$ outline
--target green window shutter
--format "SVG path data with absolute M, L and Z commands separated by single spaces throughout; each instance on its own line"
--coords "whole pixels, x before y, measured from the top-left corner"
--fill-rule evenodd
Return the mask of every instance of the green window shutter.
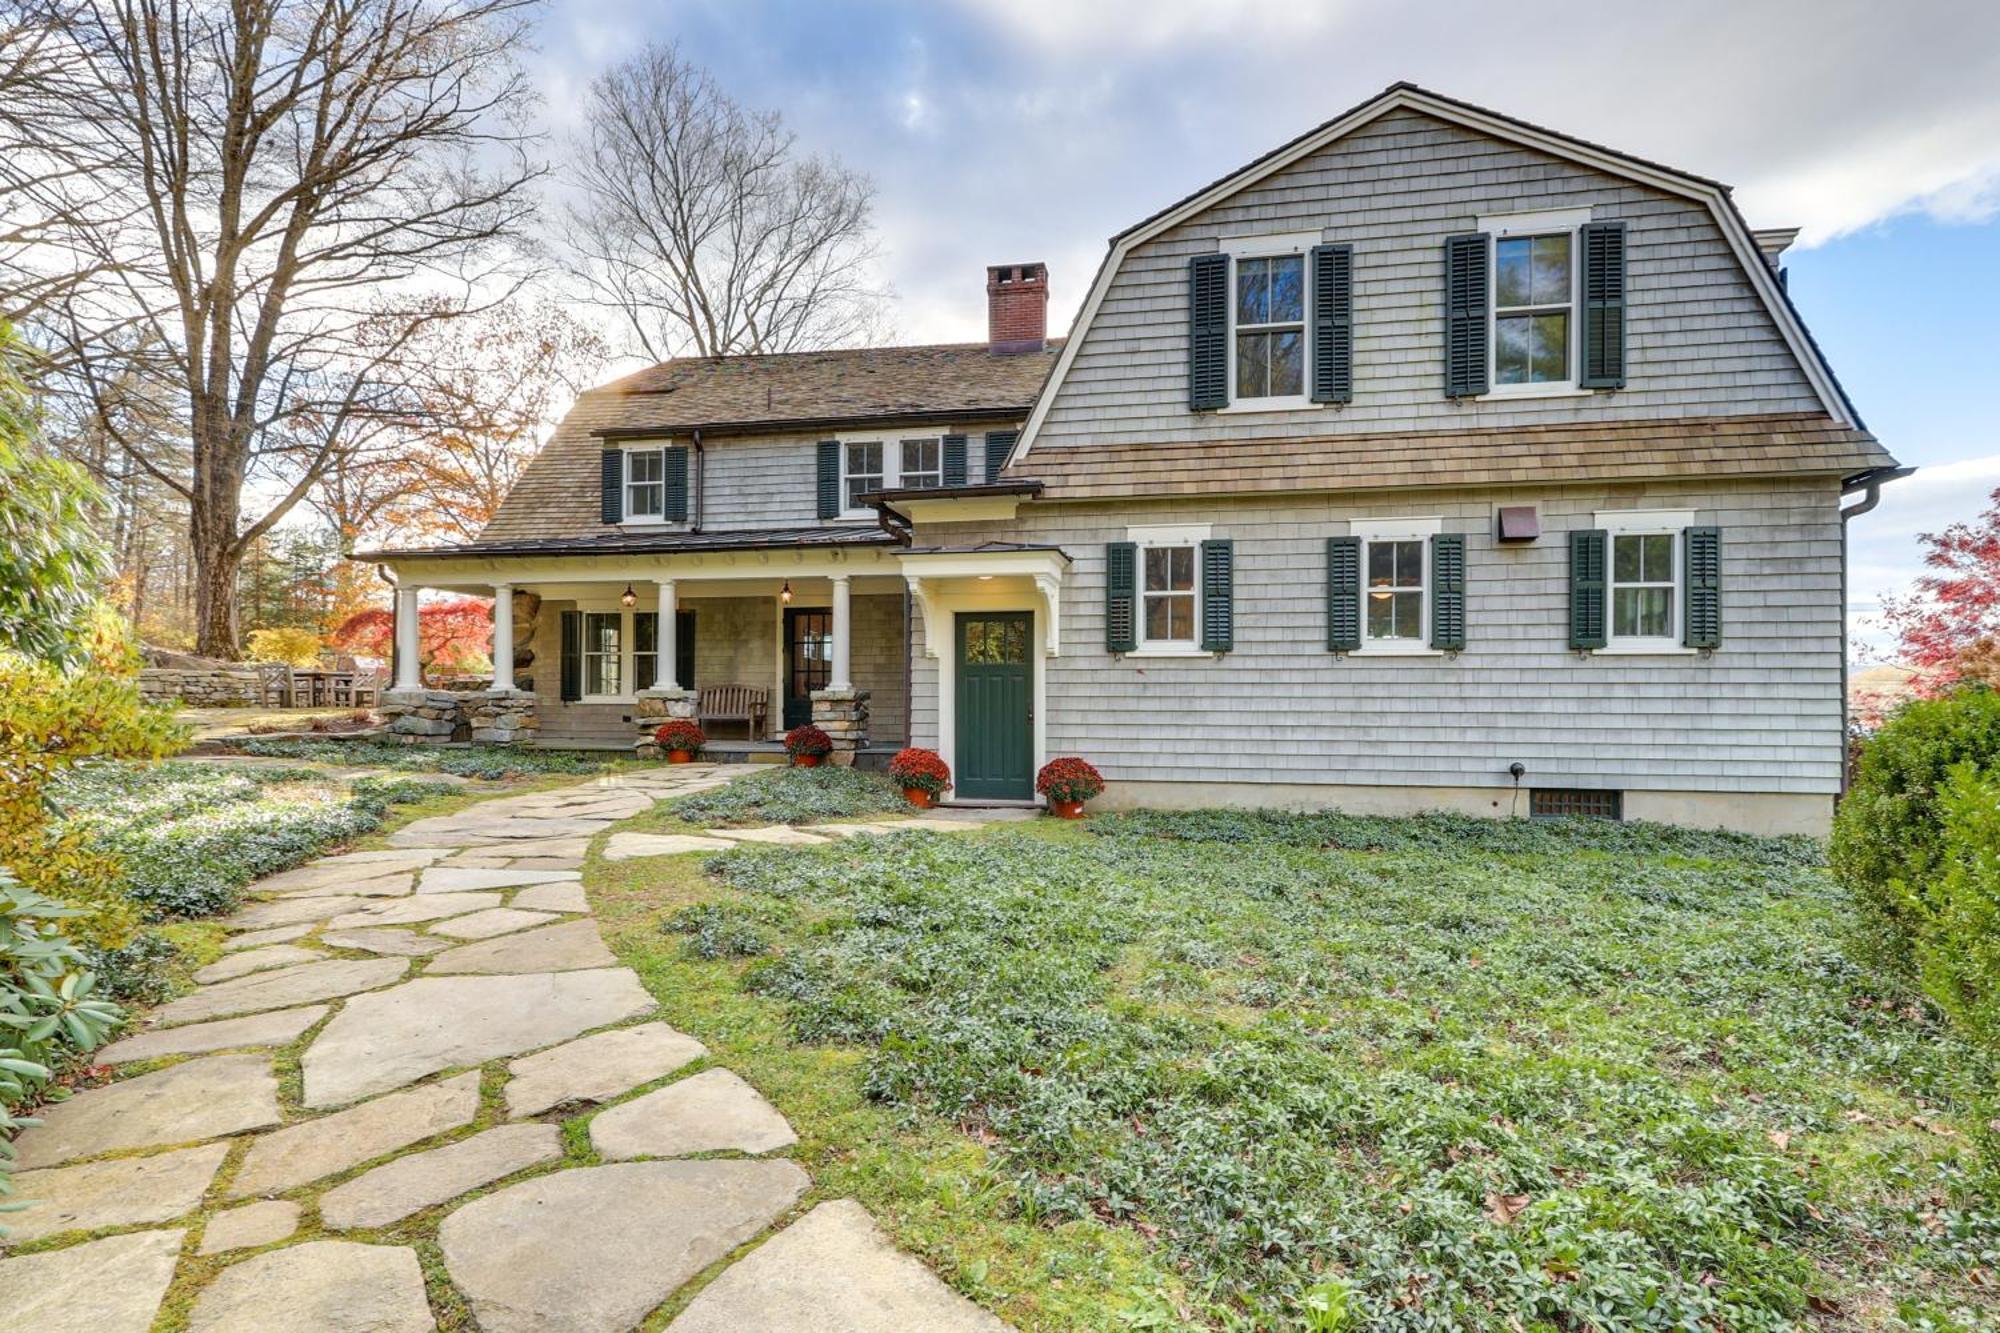
M 1465 539 L 1462 534 L 1435 534 L 1430 538 L 1432 570 L 1431 647 L 1447 651 L 1461 651 L 1466 645 L 1466 558 Z
M 695 669 L 696 649 L 696 613 L 691 610 L 677 610 L 676 615 L 676 684 L 683 689 L 696 689 Z
M 1720 646 L 1722 629 L 1720 531 L 1717 527 L 1689 527 L 1684 534 L 1684 645 L 1691 648 L 1713 649 Z
M 1011 430 L 987 431 L 985 439 L 986 482 L 998 481 L 1002 470 L 1006 464 L 1019 435 L 1018 431 Z
M 572 610 L 560 612 L 560 700 L 566 702 L 581 700 L 582 658 L 582 613 Z
M 1588 223 L 1581 228 L 1582 270 L 1582 353 L 1579 383 L 1581 387 L 1617 389 L 1625 386 L 1625 295 L 1626 289 L 1625 226 L 1623 222 Z
M 1107 545 L 1106 600 L 1106 647 L 1109 652 L 1120 653 L 1134 651 L 1137 645 L 1137 594 L 1136 587 L 1137 545 L 1131 542 L 1115 542 Z
M 1473 233 L 1450 236 L 1445 240 L 1445 322 L 1446 396 L 1451 397 L 1476 396 L 1488 392 L 1488 308 L 1490 277 L 1490 250 L 1486 233 Z
M 604 449 L 601 458 L 601 521 L 606 524 L 616 524 L 623 521 L 623 504 L 624 453 L 621 449 Z
M 1605 647 L 1607 643 L 1607 579 L 1608 533 L 1603 530 L 1571 530 L 1569 537 L 1570 646 L 1574 649 L 1592 649 Z
M 841 467 L 840 444 L 838 440 L 823 440 L 817 443 L 817 512 L 820 519 L 837 518 L 841 511 Z
M 1327 648 L 1336 652 L 1356 651 L 1361 647 L 1360 591 L 1360 562 L 1361 538 L 1352 536 L 1328 538 L 1327 544 L 1326 602 L 1327 606 Z
M 1314 401 L 1346 403 L 1352 400 L 1352 245 L 1319 245 L 1311 250 L 1314 325 L 1312 397 Z
M 1199 552 L 1202 595 L 1201 649 L 1211 652 L 1227 652 L 1233 649 L 1233 540 L 1213 539 L 1201 542 Z
M 1222 254 L 1202 254 L 1191 257 L 1189 269 L 1190 346 L 1189 357 L 1189 403 L 1191 410 L 1200 411 L 1224 408 L 1228 402 L 1228 342 L 1229 308 L 1228 289 L 1229 257 Z
M 967 436 L 962 433 L 943 435 L 942 442 L 942 484 L 948 488 L 967 485 Z
M 662 518 L 669 522 L 685 522 L 688 516 L 689 494 L 689 449 L 683 446 L 666 448 L 663 452 L 664 501 Z

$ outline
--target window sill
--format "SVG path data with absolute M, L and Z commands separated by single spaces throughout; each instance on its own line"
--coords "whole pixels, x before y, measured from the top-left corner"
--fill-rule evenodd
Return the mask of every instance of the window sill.
M 687 520 L 671 520 L 650 518 L 627 518 L 617 525 L 624 528 L 653 529 L 677 528 L 685 525 Z
M 1346 655 L 1368 657 L 1440 657 L 1446 655 L 1445 651 L 1422 644 L 1399 645 L 1395 644 L 1365 644 L 1360 648 L 1349 650 Z
M 1530 399 L 1592 396 L 1599 391 L 1580 387 L 1573 384 L 1533 384 L 1497 386 L 1489 389 L 1487 393 L 1475 396 L 1474 401 L 1481 402 L 1517 399 Z
M 1218 652 L 1203 649 L 1198 646 L 1143 645 L 1119 655 L 1128 658 L 1207 658 L 1221 656 Z
M 1304 397 L 1292 398 L 1280 398 L 1237 400 L 1215 411 L 1217 415 L 1226 415 L 1309 410 L 1323 405 Z
M 1591 650 L 1593 655 L 1603 656 L 1697 656 L 1703 650 L 1689 647 L 1673 641 L 1632 641 L 1622 642 L 1614 641 L 1605 647 Z

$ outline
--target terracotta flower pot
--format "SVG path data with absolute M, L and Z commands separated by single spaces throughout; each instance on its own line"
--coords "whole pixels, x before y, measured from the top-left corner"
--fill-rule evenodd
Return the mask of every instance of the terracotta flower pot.
M 935 794 L 925 788 L 907 787 L 902 790 L 905 798 L 912 807 L 923 809 L 933 808 L 935 802 Z
M 815 768 L 820 766 L 823 756 L 814 754 L 800 754 L 792 757 L 792 764 L 797 767 L 808 768 Z
M 667 754 L 667 761 L 672 764 L 686 764 L 692 762 L 695 757 L 694 752 L 683 750 L 670 750 Z
M 1084 802 L 1080 800 L 1064 801 L 1052 799 L 1049 803 L 1049 811 L 1057 817 L 1067 819 L 1083 819 L 1083 812 Z

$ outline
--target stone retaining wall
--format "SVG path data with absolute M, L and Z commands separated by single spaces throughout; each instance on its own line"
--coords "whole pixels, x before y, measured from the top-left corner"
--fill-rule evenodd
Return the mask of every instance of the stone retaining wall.
M 841 766 L 852 766 L 856 753 L 868 743 L 870 691 L 864 690 L 829 690 L 811 692 L 812 722 L 827 733 L 834 747 L 827 762 Z
M 536 696 L 530 692 L 485 690 L 465 692 L 428 689 L 400 690 L 385 691 L 379 711 L 386 720 L 386 739 L 407 744 L 441 744 L 458 740 L 504 746 L 535 741 L 539 731 Z
M 146 667 L 139 672 L 139 688 L 142 698 L 149 703 L 183 702 L 200 707 L 254 706 L 262 702 L 260 674 L 253 665 L 192 668 Z

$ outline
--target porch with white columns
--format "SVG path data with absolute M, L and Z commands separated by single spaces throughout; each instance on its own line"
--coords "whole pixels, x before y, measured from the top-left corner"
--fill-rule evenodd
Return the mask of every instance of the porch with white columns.
M 830 675 L 828 689 L 835 691 L 851 691 L 853 687 L 851 675 L 851 609 L 849 576 L 842 574 L 830 575 L 832 594 L 831 600 L 832 632 Z
M 513 586 L 508 583 L 497 583 L 493 590 L 492 625 L 493 623 L 491 656 L 493 667 L 491 690 L 503 692 L 514 692 L 513 619 L 512 614 Z
M 678 603 L 676 580 L 664 579 L 657 582 L 658 598 L 656 640 L 656 668 L 653 689 L 664 691 L 678 691 L 681 687 L 677 677 L 678 663 L 677 619 Z
M 396 663 L 396 676 L 394 687 L 399 690 L 418 690 L 422 688 L 419 654 L 418 619 L 418 603 L 419 589 L 415 586 L 398 584 L 394 598 L 394 636 Z

